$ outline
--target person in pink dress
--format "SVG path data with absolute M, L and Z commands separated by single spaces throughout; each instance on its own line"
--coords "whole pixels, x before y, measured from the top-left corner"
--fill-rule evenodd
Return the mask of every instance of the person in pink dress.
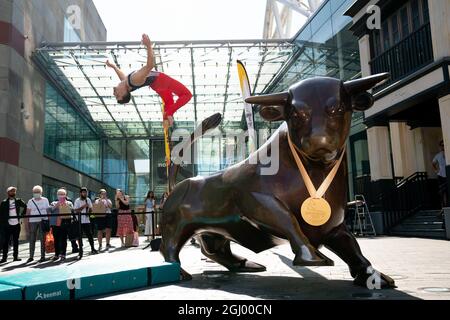
M 134 228 L 129 202 L 129 197 L 125 195 L 122 190 L 118 189 L 116 192 L 115 203 L 116 201 L 116 208 L 119 208 L 118 212 L 119 214 L 117 219 L 118 223 L 117 231 L 117 235 L 120 239 L 123 247 L 125 246 L 125 236 L 134 234 Z

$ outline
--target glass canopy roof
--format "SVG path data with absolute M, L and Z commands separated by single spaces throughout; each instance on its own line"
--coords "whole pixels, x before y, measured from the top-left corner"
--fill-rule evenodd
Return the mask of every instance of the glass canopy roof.
M 129 42 L 127 43 L 68 43 L 46 44 L 35 52 L 34 60 L 51 81 L 88 121 L 92 122 L 98 134 L 110 138 L 142 138 L 162 135 L 162 124 L 161 101 L 155 92 L 148 88 L 143 88 L 133 93 L 133 99 L 128 105 L 119 105 L 113 95 L 113 88 L 119 81 L 113 70 L 105 66 L 105 60 L 112 60 L 126 73 L 141 68 L 146 62 L 146 49 L 138 43 Z M 236 64 L 236 60 L 241 60 L 246 66 L 254 94 L 261 94 L 267 88 L 278 73 L 295 55 L 297 49 L 296 45 L 287 40 L 234 40 L 230 41 L 164 42 L 154 42 L 154 50 L 157 70 L 162 71 L 186 85 L 194 95 L 192 100 L 175 114 L 176 126 L 192 130 L 197 122 L 219 111 L 225 117 L 222 126 L 233 127 L 241 127 L 243 116 L 243 105 Z

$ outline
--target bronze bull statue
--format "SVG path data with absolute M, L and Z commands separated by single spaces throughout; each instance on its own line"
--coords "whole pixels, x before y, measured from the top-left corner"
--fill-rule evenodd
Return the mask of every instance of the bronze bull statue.
M 174 189 L 165 203 L 161 226 L 162 238 L 160 250 L 167 262 L 180 262 L 179 252 L 188 240 L 196 235 L 204 255 L 234 272 L 258 272 L 266 270 L 264 266 L 233 254 L 230 248 L 231 240 L 257 253 L 264 251 L 288 240 L 295 255 L 293 264 L 297 266 L 332 266 L 333 261 L 317 250 L 323 245 L 338 255 L 348 265 L 355 284 L 367 287 L 369 277 L 378 276 L 380 287 L 395 287 L 394 282 L 391 278 L 374 270 L 369 262 L 362 254 L 356 239 L 347 229 L 344 222 L 348 188 L 347 165 L 344 157 L 331 184 L 323 196 L 331 208 L 331 217 L 324 225 L 313 226 L 305 222 L 300 213 L 300 204 L 310 196 L 289 145 L 288 134 L 314 186 L 319 186 L 345 151 L 346 140 L 349 134 L 353 111 L 368 110 L 373 104 L 373 97 L 367 91 L 388 78 L 389 74 L 379 74 L 361 79 L 345 82 L 332 78 L 322 77 L 304 80 L 290 87 L 289 92 L 251 97 L 246 102 L 260 106 L 260 115 L 267 121 L 285 121 L 274 135 L 257 151 L 244 161 L 207 177 L 197 177 L 181 181 Z M 264 166 L 256 161 L 250 161 L 254 156 L 271 154 L 272 139 L 279 139 L 279 171 L 273 175 L 264 175 L 260 172 Z M 217 126 L 220 120 L 215 115 L 203 123 L 203 130 Z M 190 279 L 190 275 L 182 269 L 183 279 Z

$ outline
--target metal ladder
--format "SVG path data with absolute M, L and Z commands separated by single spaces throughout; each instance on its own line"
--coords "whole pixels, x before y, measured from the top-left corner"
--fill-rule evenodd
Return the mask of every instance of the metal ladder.
M 355 195 L 355 200 L 349 204 L 355 206 L 355 213 L 353 225 L 353 231 L 355 235 L 364 236 L 376 236 L 376 232 L 374 226 L 370 212 L 364 197 L 363 195 Z

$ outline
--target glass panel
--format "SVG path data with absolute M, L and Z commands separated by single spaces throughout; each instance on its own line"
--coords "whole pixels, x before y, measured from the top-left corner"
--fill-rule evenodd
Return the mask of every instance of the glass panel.
M 77 32 L 75 30 L 72 25 L 67 18 L 68 17 L 64 17 L 64 42 L 79 42 L 81 41 L 79 36 Z
M 143 205 L 143 200 L 150 188 L 150 142 L 147 140 L 132 140 L 127 142 L 127 158 L 128 180 L 128 185 L 129 187 L 127 191 L 131 196 L 131 206 L 134 207 Z
M 104 174 L 103 176 L 104 182 L 113 188 L 118 188 L 123 190 L 127 190 L 127 168 L 126 145 L 126 141 L 122 141 L 118 140 L 116 141 L 113 140 L 105 142 L 104 147 L 103 166 Z
M 101 179 L 101 147 L 98 138 L 91 128 L 87 125 L 85 121 L 51 85 L 47 84 L 46 89 L 45 123 L 44 138 L 44 155 L 61 163 L 97 179 Z

